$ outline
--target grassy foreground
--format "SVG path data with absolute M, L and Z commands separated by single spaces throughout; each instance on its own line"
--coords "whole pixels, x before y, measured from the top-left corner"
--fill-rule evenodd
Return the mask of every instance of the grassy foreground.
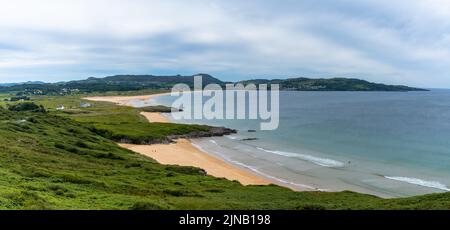
M 327 209 L 450 209 L 450 193 L 399 199 L 383 199 L 372 196 L 350 192 L 331 193 L 319 192 L 296 192 L 277 186 L 243 186 L 236 182 L 202 175 L 201 170 L 189 167 L 165 166 L 157 163 L 151 159 L 118 147 L 115 142 L 93 131 L 93 126 L 124 135 L 136 132 L 137 137 L 156 137 L 174 132 L 187 132 L 191 129 L 204 128 L 181 125 L 156 124 L 150 125 L 139 114 L 139 110 L 106 103 L 95 103 L 92 108 L 79 109 L 80 98 L 67 96 L 58 98 L 35 98 L 35 102 L 49 108 L 49 113 L 35 112 L 15 112 L 0 108 L 0 209 L 7 209 L 304 209 L 308 210 Z M 53 111 L 60 104 L 64 104 L 68 109 L 64 111 Z
M 95 132 L 102 136 L 117 142 L 126 142 L 136 144 L 152 143 L 167 142 L 167 136 L 172 135 L 181 135 L 197 131 L 208 131 L 210 127 L 202 125 L 188 125 L 168 123 L 167 124 L 149 123 L 146 118 L 140 115 L 140 112 L 145 112 L 148 108 L 138 109 L 122 106 L 118 106 L 111 103 L 103 102 L 89 102 L 93 106 L 86 108 L 80 108 L 80 104 L 84 101 L 79 96 L 49 97 L 36 97 L 35 102 L 49 109 L 51 113 L 61 116 L 69 118 L 87 125 Z M 60 111 L 54 110 L 59 105 L 64 105 L 67 109 Z

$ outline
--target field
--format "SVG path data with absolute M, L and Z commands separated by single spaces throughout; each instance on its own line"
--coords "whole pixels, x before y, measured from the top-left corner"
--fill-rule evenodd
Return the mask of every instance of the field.
M 33 102 L 44 106 L 49 112 L 17 112 L 6 109 L 6 102 L 1 102 L 4 108 L 0 110 L 0 209 L 291 209 L 310 210 L 333 209 L 450 209 L 450 193 L 398 199 L 383 199 L 372 196 L 350 192 L 329 193 L 323 192 L 296 192 L 277 186 L 243 186 L 237 182 L 203 175 L 203 171 L 198 168 L 161 165 L 148 158 L 119 147 L 116 143 L 118 137 L 134 140 L 160 140 L 169 135 L 208 129 L 208 127 L 170 124 L 149 124 L 139 113 L 139 109 L 118 106 L 110 103 L 93 102 L 90 108 L 80 108 L 81 96 L 48 97 L 43 96 L 32 98 Z M 66 109 L 58 112 L 55 108 L 59 105 L 64 105 Z

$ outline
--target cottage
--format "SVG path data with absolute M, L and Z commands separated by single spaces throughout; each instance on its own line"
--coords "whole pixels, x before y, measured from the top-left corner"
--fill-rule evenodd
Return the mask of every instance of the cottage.
M 80 103 L 80 107 L 83 108 L 88 108 L 92 106 L 92 104 L 88 103 Z

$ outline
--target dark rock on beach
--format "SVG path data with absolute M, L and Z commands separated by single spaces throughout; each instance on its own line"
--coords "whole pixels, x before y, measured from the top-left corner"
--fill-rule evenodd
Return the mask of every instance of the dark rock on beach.
M 192 138 L 198 138 L 207 137 L 220 136 L 229 135 L 237 133 L 237 131 L 236 130 L 223 127 L 212 127 L 207 131 L 197 131 L 186 134 L 180 135 L 172 135 L 167 137 L 172 140 L 176 139 L 185 138 L 189 139 Z
M 258 140 L 258 138 L 245 138 L 241 139 L 241 141 L 251 141 Z
M 205 131 L 194 131 L 186 134 L 178 135 L 170 135 L 165 137 L 159 138 L 131 138 L 125 135 L 114 135 L 109 132 L 100 129 L 92 128 L 92 131 L 98 134 L 106 137 L 120 143 L 127 144 L 149 145 L 156 144 L 165 144 L 174 143 L 176 139 L 189 139 L 196 138 L 209 137 L 229 135 L 237 133 L 236 130 L 223 127 L 208 127 L 209 129 Z
M 156 105 L 158 106 L 151 106 L 141 107 L 138 109 L 144 112 L 152 112 L 167 113 L 176 112 L 180 112 L 184 111 L 182 109 L 178 109 L 161 105 Z

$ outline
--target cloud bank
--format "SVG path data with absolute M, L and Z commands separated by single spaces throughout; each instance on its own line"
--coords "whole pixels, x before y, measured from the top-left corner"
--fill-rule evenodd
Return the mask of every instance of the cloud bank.
M 1 1 L 0 14 L 0 82 L 13 82 L 31 80 L 57 81 L 115 74 L 191 74 L 199 72 L 210 73 L 224 80 L 233 80 L 260 77 L 356 77 L 378 82 L 426 87 L 450 87 L 450 0 L 436 0 L 360 1 L 356 0 L 318 1 L 235 1 L 183 1 L 179 0 L 163 1 L 139 0 L 128 1 L 116 0 L 25 0 Z

